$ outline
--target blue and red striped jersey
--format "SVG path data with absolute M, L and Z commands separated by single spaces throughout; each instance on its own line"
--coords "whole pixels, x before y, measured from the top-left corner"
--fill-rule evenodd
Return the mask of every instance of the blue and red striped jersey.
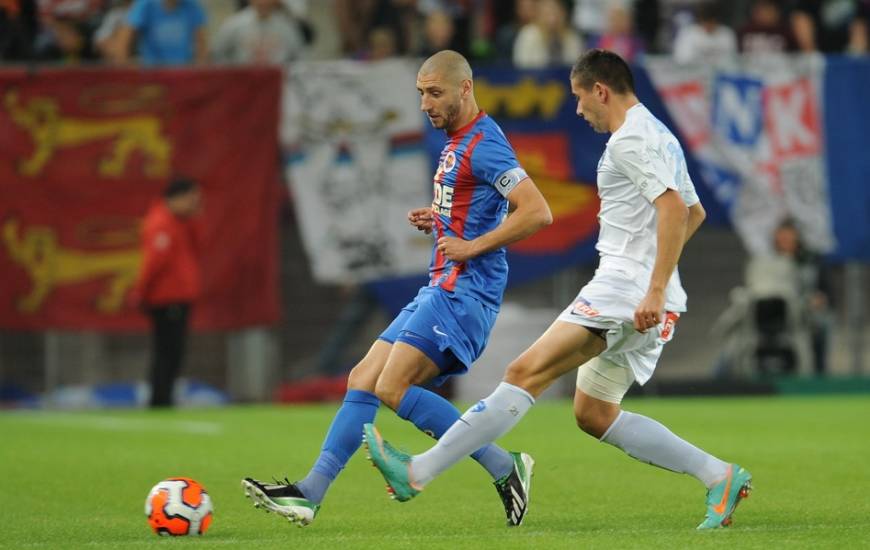
M 448 140 L 441 153 L 439 164 L 434 179 L 434 198 L 432 207 L 435 214 L 435 242 L 444 235 L 470 240 L 493 230 L 503 221 L 508 209 L 507 194 L 527 176 L 517 160 L 515 152 L 497 123 L 482 111 L 470 123 L 453 133 L 448 133 Z M 498 310 L 502 300 L 508 272 L 506 250 L 502 248 L 474 258 L 464 263 L 453 263 L 434 246 L 430 266 L 430 286 L 437 286 L 449 292 L 470 295 L 489 307 Z

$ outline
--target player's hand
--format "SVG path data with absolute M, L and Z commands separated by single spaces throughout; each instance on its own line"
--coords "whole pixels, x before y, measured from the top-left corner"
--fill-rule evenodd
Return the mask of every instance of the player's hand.
M 455 237 L 442 237 L 438 240 L 437 247 L 449 260 L 456 262 L 464 262 L 476 256 L 477 255 L 473 241 L 468 241 Z
M 661 323 L 664 316 L 664 309 L 665 297 L 663 291 L 649 291 L 643 298 L 635 311 L 634 318 L 634 326 L 637 331 L 643 333 Z
M 434 227 L 434 215 L 430 206 L 426 208 L 420 208 L 409 211 L 408 218 L 410 224 L 426 234 L 430 234 Z

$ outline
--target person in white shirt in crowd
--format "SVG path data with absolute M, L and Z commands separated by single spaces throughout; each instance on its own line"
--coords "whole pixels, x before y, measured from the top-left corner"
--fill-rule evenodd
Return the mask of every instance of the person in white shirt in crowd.
M 227 18 L 220 27 L 213 41 L 212 57 L 216 61 L 221 62 L 245 64 L 283 64 L 303 57 L 306 49 L 306 41 L 302 26 L 281 0 L 250 0 L 248 6 Z
M 494 36 L 494 53 L 497 60 L 503 62 L 510 62 L 513 55 L 513 45 L 520 30 L 526 25 L 534 21 L 537 11 L 537 0 L 516 0 L 514 4 L 513 19 L 499 27 Z
M 105 59 L 114 59 L 120 56 L 119 50 L 122 46 L 120 38 L 121 34 L 121 30 L 126 20 L 132 0 L 114 0 L 110 9 L 104 16 L 94 35 L 94 44 L 101 57 Z
M 514 43 L 513 52 L 513 60 L 515 65 L 520 68 L 541 68 L 557 65 L 571 65 L 583 50 L 583 43 L 577 32 L 569 25 L 565 8 L 559 0 L 539 0 L 537 16 L 533 22 L 522 27 L 519 32 Z
M 717 2 L 708 1 L 699 5 L 696 10 L 696 22 L 679 28 L 674 41 L 673 54 L 674 58 L 678 63 L 689 64 L 702 62 L 706 64 L 717 65 L 722 61 L 735 57 L 738 51 L 736 34 L 733 30 L 720 22 L 720 7 Z
M 47 61 L 74 62 L 92 59 L 94 55 L 92 46 L 93 34 L 98 25 L 104 9 L 105 0 L 33 0 L 32 4 L 37 8 L 39 29 L 35 38 L 34 48 L 38 58 Z M 8 3 L 0 1 L 0 10 Z M 11 2 L 17 6 L 23 6 L 23 3 Z M 0 35 L 0 43 L 7 37 Z M 0 17 L 4 12 L 0 11 Z
M 574 0 L 572 13 L 571 16 L 573 27 L 579 30 L 582 36 L 583 40 L 589 43 L 594 43 L 605 31 L 607 27 L 607 19 L 608 9 L 614 4 L 615 0 Z M 630 0 L 623 0 L 623 3 L 628 3 Z
M 577 100 L 577 112 L 595 131 L 612 133 L 597 167 L 597 186 L 601 202 L 599 218 L 601 228 L 597 246 L 601 260 L 593 278 L 532 346 L 509 365 L 502 383 L 452 425 L 433 448 L 412 457 L 387 443 L 372 424 L 364 424 L 364 440 L 374 465 L 381 471 L 395 499 L 406 502 L 417 495 L 437 476 L 475 450 L 507 433 L 520 422 L 544 390 L 562 375 L 577 369 L 574 415 L 579 429 L 640 461 L 694 477 L 707 488 L 707 514 L 699 529 L 711 529 L 729 526 L 735 506 L 750 493 L 752 475 L 736 464 L 729 464 L 682 439 L 656 420 L 621 409 L 622 398 L 634 382 L 645 384 L 653 374 L 665 344 L 672 339 L 678 317 L 686 310 L 687 296 L 681 284 L 677 266 L 683 247 L 705 218 L 680 146 L 675 136 L 638 101 L 629 64 L 613 52 L 593 48 L 582 55 L 571 70 L 571 89 Z

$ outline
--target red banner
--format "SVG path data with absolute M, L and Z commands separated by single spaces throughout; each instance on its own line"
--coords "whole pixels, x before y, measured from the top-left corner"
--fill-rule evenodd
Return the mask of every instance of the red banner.
M 203 297 L 194 307 L 194 328 L 224 329 L 276 322 L 279 317 L 277 261 L 278 128 L 281 76 L 278 69 L 118 70 L 0 71 L 0 327 L 14 329 L 86 329 L 135 330 L 146 327 L 145 317 L 127 305 L 127 295 L 136 279 L 140 258 L 138 226 L 146 209 L 175 173 L 199 181 L 203 192 L 203 241 L 202 245 Z

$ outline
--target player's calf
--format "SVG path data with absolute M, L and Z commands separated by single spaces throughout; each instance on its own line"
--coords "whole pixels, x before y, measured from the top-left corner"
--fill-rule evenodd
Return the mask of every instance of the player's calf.
M 600 439 L 611 425 L 613 420 L 600 414 L 587 411 L 580 412 L 579 415 L 575 410 L 575 419 L 578 426 L 582 431 L 591 436 Z
M 579 396 L 575 398 L 574 414 L 578 427 L 584 432 L 599 439 L 604 436 L 619 414 L 620 408 L 618 405 L 598 400 L 582 394 L 582 392 L 578 391 Z
M 394 411 L 398 411 L 402 398 L 407 391 L 410 385 L 400 384 L 393 384 L 379 379 L 375 387 L 374 393 L 380 401 Z

